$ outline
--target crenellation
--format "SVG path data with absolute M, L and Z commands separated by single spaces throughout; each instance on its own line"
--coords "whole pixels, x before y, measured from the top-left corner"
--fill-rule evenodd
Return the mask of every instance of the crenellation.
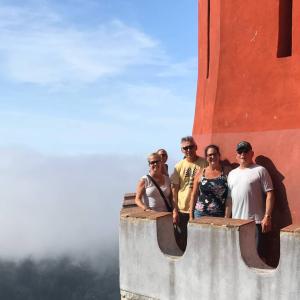
M 203 218 L 188 224 L 188 237 L 186 251 L 181 255 L 171 255 L 165 252 L 175 251 L 177 248 L 172 231 L 172 219 L 170 213 L 151 213 L 146 215 L 134 213 L 134 208 L 131 215 L 127 210 L 128 217 L 121 217 L 120 224 L 120 287 L 123 294 L 134 298 L 123 298 L 127 299 L 172 299 L 176 300 L 211 299 L 264 299 L 293 300 L 300 298 L 299 284 L 300 280 L 300 237 L 299 233 L 281 232 L 281 250 L 282 254 L 278 268 L 270 268 L 257 256 L 254 237 L 254 222 L 242 220 L 230 220 L 222 218 Z

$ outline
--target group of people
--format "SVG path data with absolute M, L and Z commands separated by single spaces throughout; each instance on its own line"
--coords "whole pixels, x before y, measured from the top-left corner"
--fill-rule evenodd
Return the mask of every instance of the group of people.
M 253 161 L 254 154 L 251 144 L 246 141 L 239 142 L 236 147 L 236 158 L 239 165 L 235 170 L 222 164 L 220 150 L 217 145 L 208 145 L 204 150 L 204 158 L 197 155 L 197 145 L 192 136 L 182 137 L 180 145 L 184 158 L 176 164 L 173 172 L 169 176 L 166 162 L 168 158 L 166 150 L 160 149 L 147 157 L 150 169 L 148 174 L 142 177 L 138 184 L 135 199 L 136 204 L 144 210 L 165 211 L 172 212 L 175 226 L 175 236 L 179 247 L 184 251 L 186 246 L 187 224 L 189 220 L 206 216 L 253 220 L 256 224 L 256 243 L 258 254 L 264 259 L 265 240 L 264 233 L 271 231 L 271 219 L 274 202 L 274 196 L 271 178 L 267 170 Z

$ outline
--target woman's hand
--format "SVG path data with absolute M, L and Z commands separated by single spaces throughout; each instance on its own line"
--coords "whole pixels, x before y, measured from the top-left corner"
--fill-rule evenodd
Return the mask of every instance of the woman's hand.
M 145 192 L 145 182 L 144 180 L 140 180 L 138 183 L 137 187 L 136 192 L 135 202 L 137 206 L 141 208 L 145 211 L 148 207 L 146 207 L 142 200 L 142 197 Z

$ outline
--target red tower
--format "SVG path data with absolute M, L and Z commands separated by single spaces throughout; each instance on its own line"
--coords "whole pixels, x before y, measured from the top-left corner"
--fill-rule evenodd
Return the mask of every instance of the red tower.
M 198 144 L 198 149 L 203 149 L 207 144 L 212 143 L 219 145 L 224 159 L 235 162 L 235 146 L 241 140 L 248 140 L 253 146 L 257 163 L 265 166 L 271 174 L 275 186 L 276 204 L 273 218 L 278 230 L 292 223 L 300 223 L 300 99 L 300 1 L 284 0 L 267 0 L 263 1 L 243 0 L 199 0 L 199 48 L 198 85 L 193 134 Z

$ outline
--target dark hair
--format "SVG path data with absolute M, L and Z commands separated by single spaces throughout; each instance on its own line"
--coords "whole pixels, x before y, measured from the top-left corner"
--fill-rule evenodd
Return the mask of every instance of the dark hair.
M 166 155 L 168 155 L 166 150 L 162 148 L 160 149 L 159 149 L 155 152 L 158 153 L 161 151 L 165 152 Z
M 207 155 L 208 149 L 212 148 L 216 150 L 216 151 L 220 156 L 220 151 L 218 146 L 213 144 L 209 144 L 211 145 L 206 146 L 204 150 L 205 157 L 207 157 Z

